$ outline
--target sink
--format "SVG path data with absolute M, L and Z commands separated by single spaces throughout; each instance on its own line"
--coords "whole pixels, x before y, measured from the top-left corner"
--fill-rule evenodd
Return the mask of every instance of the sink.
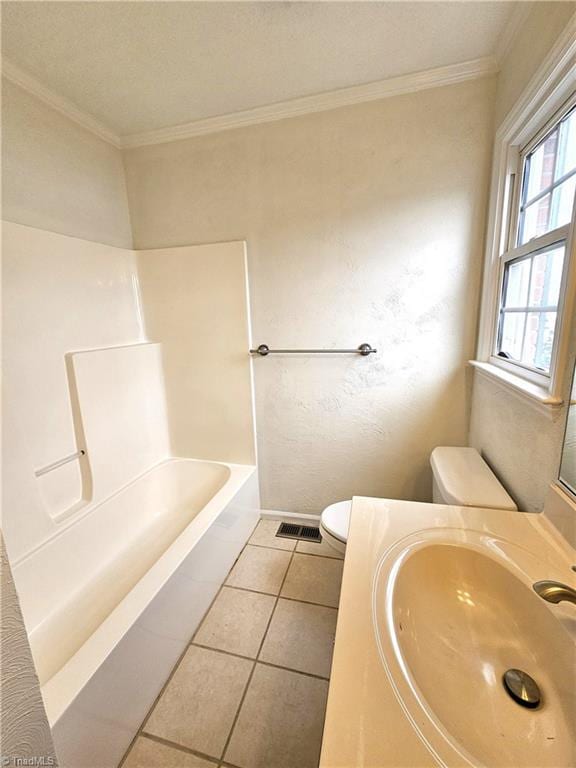
M 576 658 L 573 640 L 556 614 L 530 587 L 539 565 L 536 555 L 507 541 L 468 532 L 464 542 L 444 531 L 421 531 L 415 536 L 406 538 L 385 552 L 374 574 L 372 614 L 379 655 L 394 693 L 418 735 L 440 766 L 483 765 L 498 768 L 517 766 L 572 766 L 576 764 Z M 503 675 L 508 669 L 520 669 L 536 681 L 541 693 L 541 703 L 532 710 L 518 704 L 504 688 Z

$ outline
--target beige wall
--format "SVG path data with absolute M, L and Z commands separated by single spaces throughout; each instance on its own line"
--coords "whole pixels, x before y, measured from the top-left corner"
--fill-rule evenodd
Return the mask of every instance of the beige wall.
M 44 765 L 57 766 L 52 737 L 42 699 L 37 675 L 31 653 L 29 642 L 3 541 L 0 536 L 1 556 L 0 560 L 1 608 L 0 624 L 1 678 L 0 712 L 2 725 L 0 743 L 0 753 L 4 759 L 10 759 L 9 765 L 16 765 L 15 758 L 23 760 L 44 759 Z
M 2 167 L 3 219 L 14 222 L 102 243 L 129 248 L 132 240 L 121 152 L 43 103 L 13 83 L 3 78 L 2 85 Z
M 486 377 L 476 373 L 474 381 L 470 433 L 470 444 L 481 452 L 496 472 L 521 509 L 527 511 L 539 511 L 543 509 L 549 485 L 558 477 L 566 418 L 566 408 L 559 409 L 557 413 L 547 414 Z M 568 402 L 571 377 L 576 360 L 576 317 L 572 326 L 568 374 L 564 383 L 563 397 Z
M 474 383 L 470 432 L 470 445 L 478 449 L 494 470 L 516 502 L 519 508 L 525 511 L 542 511 L 549 483 L 557 477 L 558 473 L 565 416 L 564 410 L 553 416 L 545 414 L 498 384 L 476 373 Z
M 552 417 L 543 413 L 494 382 L 475 373 L 469 442 L 484 455 L 521 508 L 528 511 L 542 511 L 549 484 L 558 474 L 565 417 L 564 410 Z M 575 3 L 543 3 L 534 5 L 505 60 L 497 82 L 497 125 L 501 122 L 522 92 L 558 36 L 564 29 L 575 8 Z M 572 366 L 576 353 L 576 321 L 572 336 L 571 351 Z M 569 379 L 564 382 L 564 395 L 568 397 Z
M 430 498 L 429 451 L 437 444 L 465 444 L 469 425 L 465 365 L 474 348 L 492 124 L 493 80 L 482 80 L 198 138 L 126 151 L 125 160 L 136 248 L 148 248 L 236 239 L 247 239 L 254 343 L 282 347 L 352 347 L 367 341 L 379 349 L 377 357 L 273 357 L 255 360 L 258 445 L 264 507 L 316 512 L 329 502 L 359 494 L 424 499 Z
M 540 2 L 530 3 L 531 8 L 518 34 L 506 55 L 499 72 L 495 114 L 496 126 L 500 124 L 520 96 L 525 87 L 558 37 L 566 28 L 576 9 L 576 2 Z

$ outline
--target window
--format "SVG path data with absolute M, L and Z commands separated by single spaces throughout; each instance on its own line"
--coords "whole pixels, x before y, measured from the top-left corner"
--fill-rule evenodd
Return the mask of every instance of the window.
M 515 155 L 515 162 L 508 179 L 508 215 L 502 217 L 504 249 L 500 256 L 499 302 L 497 324 L 493 338 L 492 359 L 495 364 L 537 383 L 550 376 L 554 364 L 563 305 L 563 287 L 566 283 L 568 243 L 573 214 L 576 185 L 576 108 L 573 102 L 567 105 Z
M 514 361 L 529 368 L 548 373 L 550 369 L 556 327 L 565 249 L 564 245 L 554 245 L 549 248 L 507 261 L 505 265 L 499 327 L 497 342 L 498 354 L 502 358 Z
M 570 222 L 576 184 L 576 108 L 573 108 L 525 157 L 524 163 L 523 186 L 521 197 L 518 245 L 523 244 L 546 233 Z

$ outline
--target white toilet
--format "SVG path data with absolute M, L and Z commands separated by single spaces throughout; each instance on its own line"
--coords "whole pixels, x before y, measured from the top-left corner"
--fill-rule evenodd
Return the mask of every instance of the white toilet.
M 433 503 L 469 507 L 478 507 L 511 510 L 517 510 L 517 506 L 477 451 L 469 447 L 436 447 L 431 454 L 430 461 L 433 473 Z M 325 508 L 321 515 L 320 528 L 323 539 L 337 551 L 344 553 L 348 536 L 352 500 L 336 502 Z

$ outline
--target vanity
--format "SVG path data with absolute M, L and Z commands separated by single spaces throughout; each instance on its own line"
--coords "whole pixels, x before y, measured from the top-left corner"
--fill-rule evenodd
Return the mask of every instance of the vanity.
M 343 580 L 320 768 L 459 766 L 572 766 L 576 763 L 575 604 L 550 605 L 535 593 L 533 585 L 540 580 L 554 580 L 575 586 L 574 552 L 544 515 L 358 497 L 354 499 Z M 533 708 L 515 701 L 502 680 L 508 670 L 522 670 L 537 684 L 541 701 Z

